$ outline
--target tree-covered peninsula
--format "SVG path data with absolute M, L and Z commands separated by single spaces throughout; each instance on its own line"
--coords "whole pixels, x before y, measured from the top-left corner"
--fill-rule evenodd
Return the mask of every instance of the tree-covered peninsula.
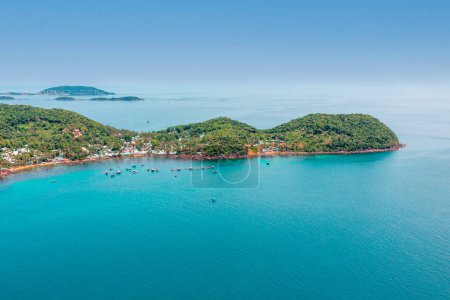
M 291 154 L 312 153 L 346 153 L 397 150 L 400 146 L 397 136 L 388 127 L 372 116 L 360 114 L 311 114 L 267 130 L 261 130 L 244 123 L 223 117 L 202 122 L 175 126 L 159 131 L 138 133 L 133 131 L 116 129 L 96 122 L 76 113 L 60 109 L 46 109 L 23 105 L 14 105 L 0 104 L 0 164 L 4 167 L 55 161 L 71 161 L 83 159 L 96 159 L 134 155 L 170 155 L 188 158 L 220 158 L 243 157 L 249 155 L 293 153 Z

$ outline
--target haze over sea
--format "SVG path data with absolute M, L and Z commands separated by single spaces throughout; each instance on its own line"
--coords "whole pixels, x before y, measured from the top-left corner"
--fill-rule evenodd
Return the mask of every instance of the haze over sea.
M 366 298 L 414 299 L 449 299 L 450 295 L 450 104 L 449 97 L 422 93 L 309 93 L 229 96 L 197 94 L 137 94 L 132 92 L 123 95 L 142 96 L 146 101 L 130 102 L 53 101 L 54 96 L 16 96 L 17 100 L 2 103 L 64 108 L 78 112 L 104 124 L 141 131 L 162 129 L 174 125 L 200 121 L 219 116 L 227 116 L 260 128 L 268 128 L 310 113 L 366 113 L 375 116 L 392 128 L 406 148 L 393 153 L 283 157 L 215 162 L 207 162 L 217 166 L 219 174 L 180 171 L 174 176 L 170 169 L 178 167 L 200 166 L 202 162 L 143 158 L 40 169 L 14 175 L 0 181 L 0 299 L 78 299 L 82 298 L 115 299 L 145 298 L 248 299 L 287 298 L 357 299 Z M 108 168 L 123 169 L 137 164 L 138 174 L 127 173 L 111 178 L 102 174 Z M 229 183 L 248 171 L 248 166 L 252 167 L 250 181 L 236 189 Z M 160 173 L 145 172 L 148 167 L 161 168 Z

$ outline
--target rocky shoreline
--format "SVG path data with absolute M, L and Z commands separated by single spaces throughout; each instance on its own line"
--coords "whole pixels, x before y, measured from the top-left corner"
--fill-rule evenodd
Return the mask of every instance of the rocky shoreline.
M 95 159 L 87 159 L 71 161 L 72 160 L 66 160 L 54 162 L 48 162 L 22 166 L 18 166 L 0 170 L 0 179 L 11 175 L 15 173 L 41 167 L 48 167 L 58 165 L 74 165 L 116 159 L 133 158 L 142 157 L 165 158 L 201 161 L 217 160 L 236 159 L 243 159 L 257 157 L 289 156 L 302 156 L 325 155 L 345 155 L 358 154 L 379 153 L 396 151 L 406 146 L 405 144 L 399 144 L 389 148 L 361 150 L 357 151 L 345 151 L 323 152 L 291 152 L 293 151 L 276 152 L 254 153 L 246 155 L 210 156 L 196 155 L 188 155 L 184 154 L 178 155 L 171 154 L 161 155 L 150 155 L 138 154 L 129 156 L 107 157 Z

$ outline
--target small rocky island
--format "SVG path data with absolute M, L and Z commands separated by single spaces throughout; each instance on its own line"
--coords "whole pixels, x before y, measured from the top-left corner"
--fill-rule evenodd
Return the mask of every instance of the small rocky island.
M 55 98 L 55 100 L 60 101 L 71 101 L 78 100 L 72 97 L 66 96 L 62 96 L 60 97 Z
M 92 101 L 143 101 L 144 99 L 139 97 L 131 96 L 126 96 L 124 97 L 114 97 L 108 98 L 102 97 L 92 98 L 88 100 Z
M 61 109 L 46 109 L 23 105 L 14 105 L 0 104 L 0 168 L 13 168 L 21 166 L 84 160 L 93 160 L 114 157 L 141 155 L 150 156 L 171 156 L 189 159 L 215 159 L 238 158 L 261 155 L 343 154 L 395 151 L 402 147 L 396 135 L 391 129 L 374 117 L 363 114 L 311 114 L 293 120 L 270 129 L 258 129 L 250 125 L 224 117 L 215 118 L 204 122 L 173 126 L 164 130 L 140 133 L 106 126 L 73 112 Z

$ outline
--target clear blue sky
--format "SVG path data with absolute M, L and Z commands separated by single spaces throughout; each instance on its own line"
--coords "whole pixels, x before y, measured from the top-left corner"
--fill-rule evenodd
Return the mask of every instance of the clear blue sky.
M 215 87 L 220 85 L 261 87 L 286 85 L 299 86 L 314 86 L 368 84 L 450 84 L 450 1 L 379 0 L 373 1 L 320 0 L 296 1 L 209 0 L 205 1 L 171 0 L 151 1 L 77 0 L 70 1 L 28 0 L 2 0 L 0 10 L 0 86 L 49 86 L 57 84 L 90 84 L 101 87 L 119 86 L 123 88 L 140 86 L 148 89 L 175 86 Z

